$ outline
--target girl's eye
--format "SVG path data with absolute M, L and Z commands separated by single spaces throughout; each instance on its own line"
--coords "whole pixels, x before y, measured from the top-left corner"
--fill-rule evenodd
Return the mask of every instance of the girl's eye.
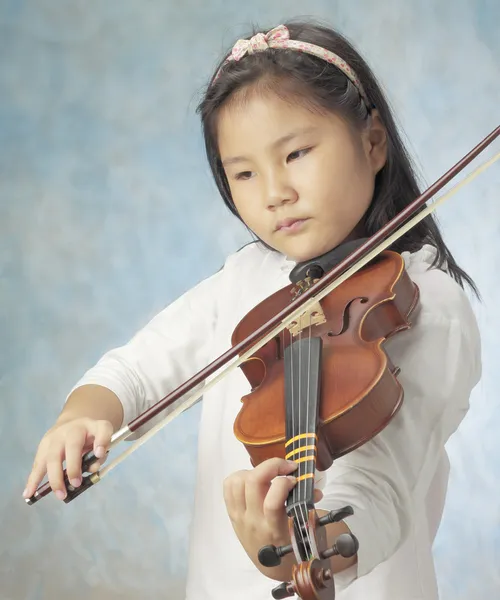
M 313 149 L 310 147 L 295 151 L 291 153 L 287 156 L 287 161 L 292 161 L 302 157 L 309 153 Z M 243 180 L 248 180 L 253 176 L 253 172 L 249 171 L 240 172 L 235 174 L 234 179 L 239 181 Z
M 298 150 L 293 152 L 288 155 L 287 160 L 294 160 L 303 156 L 307 154 L 311 149 L 312 148 L 303 148 L 305 149 Z
M 252 172 L 248 171 L 244 171 L 246 172 L 241 172 L 236 174 L 235 177 L 236 180 L 246 180 L 250 178 L 252 174 Z

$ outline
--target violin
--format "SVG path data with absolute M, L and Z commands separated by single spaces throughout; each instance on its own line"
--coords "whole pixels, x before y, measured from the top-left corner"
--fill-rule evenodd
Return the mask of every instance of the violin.
M 297 483 L 286 499 L 286 507 L 292 544 L 286 547 L 265 546 L 257 556 L 265 567 L 278 566 L 283 556 L 293 551 L 298 563 L 293 568 L 293 583 L 283 583 L 272 591 L 274 599 L 297 595 L 303 599 L 332 598 L 333 577 L 327 560 L 337 552 L 348 558 L 357 552 L 359 541 L 351 534 L 343 534 L 332 549 L 325 547 L 326 533 L 317 531 L 325 524 L 342 519 L 353 513 L 350 506 L 318 519 L 314 507 L 314 470 L 324 471 L 338 458 L 370 440 L 390 422 L 402 404 L 404 390 L 397 379 L 398 371 L 383 349 L 383 342 L 389 337 L 409 328 L 419 300 L 419 289 L 406 272 L 403 259 L 399 253 L 386 251 L 289 324 L 284 331 L 266 344 L 241 366 L 252 388 L 251 393 L 242 398 L 243 405 L 234 422 L 235 435 L 249 453 L 253 466 L 275 456 L 298 462 Z M 360 245 L 364 240 L 357 240 L 309 262 L 297 265 L 289 275 L 293 285 L 283 288 L 253 308 L 237 326 L 232 334 L 232 344 L 237 344 L 295 298 L 307 290 L 338 262 L 338 254 Z
M 326 470 L 335 459 L 361 446 L 386 427 L 403 403 L 404 391 L 397 379 L 398 367 L 392 364 L 383 347 L 385 340 L 410 327 L 419 302 L 419 291 L 406 272 L 402 255 L 389 249 L 393 243 L 428 215 L 466 183 L 500 159 L 500 152 L 427 207 L 425 203 L 442 188 L 500 135 L 499 125 L 444 175 L 374 235 L 367 239 L 351 241 L 316 259 L 298 264 L 290 274 L 291 284 L 275 293 L 252 309 L 234 328 L 230 349 L 113 435 L 109 451 L 182 397 L 166 416 L 100 471 L 88 474 L 88 468 L 97 459 L 91 450 L 82 457 L 83 480 L 78 488 L 72 487 L 64 471 L 67 504 L 99 482 L 116 466 L 177 416 L 195 404 L 205 392 L 236 368 L 241 368 L 250 385 L 251 392 L 242 399 L 242 406 L 234 422 L 234 435 L 245 447 L 254 466 L 271 457 L 291 459 L 298 463 L 297 483 L 288 496 L 286 506 L 291 544 L 283 547 L 265 546 L 259 551 L 259 561 L 266 566 L 276 566 L 286 554 L 293 552 L 296 560 L 292 573 L 292 581 L 281 584 L 272 591 L 273 598 L 285 598 L 296 594 L 303 600 L 334 600 L 335 588 L 330 560 L 333 555 L 353 556 L 360 545 L 352 534 L 341 534 L 332 548 L 327 547 L 325 526 L 354 514 L 350 505 L 318 518 L 313 499 L 315 470 Z M 47 481 L 25 502 L 31 506 L 52 491 Z M 209 378 L 203 389 L 191 390 Z

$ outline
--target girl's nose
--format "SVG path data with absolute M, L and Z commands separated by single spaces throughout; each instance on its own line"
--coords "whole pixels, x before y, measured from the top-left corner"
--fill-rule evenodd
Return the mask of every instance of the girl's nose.
M 292 204 L 298 200 L 298 194 L 294 187 L 284 178 L 278 176 L 274 176 L 268 179 L 266 183 L 265 201 L 268 209 L 273 210 L 285 204 Z

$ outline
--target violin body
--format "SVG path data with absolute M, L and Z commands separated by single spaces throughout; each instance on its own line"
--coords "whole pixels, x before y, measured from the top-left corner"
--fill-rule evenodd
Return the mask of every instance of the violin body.
M 287 328 L 240 366 L 253 390 L 241 399 L 243 405 L 234 423 L 234 434 L 245 445 L 254 466 L 272 457 L 285 458 L 286 431 L 285 372 L 285 355 L 287 346 L 299 338 L 320 337 L 322 342 L 319 413 L 317 427 L 316 466 L 319 471 L 327 469 L 335 459 L 364 444 L 384 428 L 397 412 L 403 400 L 403 389 L 397 379 L 398 369 L 392 364 L 383 347 L 384 341 L 400 331 L 408 329 L 419 300 L 419 291 L 406 272 L 403 258 L 397 253 L 387 250 L 319 301 L 318 311 L 312 313 L 297 326 L 294 333 Z M 305 289 L 304 280 L 297 285 L 292 284 L 278 291 L 253 308 L 240 322 L 233 332 L 232 340 L 233 346 L 259 327 Z M 297 365 L 307 376 L 304 366 Z

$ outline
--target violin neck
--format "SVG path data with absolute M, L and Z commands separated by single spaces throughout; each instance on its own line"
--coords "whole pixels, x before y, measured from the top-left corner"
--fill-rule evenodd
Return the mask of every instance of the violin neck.
M 305 504 L 311 509 L 314 505 L 314 488 L 317 447 L 317 424 L 318 426 L 321 386 L 321 367 L 322 339 L 318 337 L 304 337 L 291 343 L 286 349 L 284 355 L 286 422 L 286 454 L 288 459 L 298 462 L 298 468 L 293 474 L 298 480 L 296 485 L 289 495 L 287 501 L 287 511 L 290 515 L 299 504 L 303 508 Z

